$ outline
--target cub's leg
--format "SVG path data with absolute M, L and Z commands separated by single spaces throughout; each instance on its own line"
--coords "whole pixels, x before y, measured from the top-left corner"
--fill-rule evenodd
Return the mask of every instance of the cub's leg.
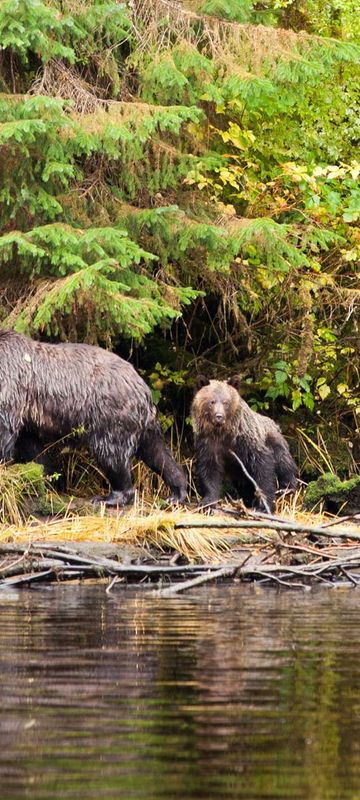
M 276 472 L 276 466 L 274 458 L 270 452 L 266 454 L 262 454 L 256 461 L 252 475 L 267 502 L 270 512 L 273 513 L 275 505 L 275 495 L 277 487 Z M 267 511 L 266 507 L 261 497 L 256 497 L 256 492 L 254 489 L 254 495 L 253 506 L 262 511 Z
M 207 445 L 201 442 L 197 442 L 195 452 L 195 480 L 197 488 L 201 496 L 200 507 L 210 506 L 214 507 L 220 498 L 223 479 L 223 469 Z

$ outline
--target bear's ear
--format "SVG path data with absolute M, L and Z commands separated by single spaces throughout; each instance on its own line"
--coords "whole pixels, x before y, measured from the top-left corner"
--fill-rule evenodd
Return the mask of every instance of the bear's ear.
M 229 379 L 228 379 L 227 383 L 238 391 L 240 391 L 242 383 L 242 379 L 240 375 L 236 375 Z
M 199 374 L 196 378 L 195 387 L 196 385 L 196 390 L 199 390 L 210 383 L 210 381 L 205 375 L 201 374 Z

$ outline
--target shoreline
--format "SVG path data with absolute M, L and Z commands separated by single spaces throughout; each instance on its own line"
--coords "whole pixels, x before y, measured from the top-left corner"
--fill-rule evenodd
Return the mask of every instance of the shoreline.
M 268 516 L 230 506 L 212 515 L 190 510 L 161 511 L 152 509 L 146 513 L 133 509 L 120 513 L 78 516 L 70 514 L 62 518 L 30 520 L 29 524 L 0 526 L 0 590 L 10 586 L 27 586 L 34 583 L 94 581 L 106 583 L 106 591 L 111 591 L 114 586 L 148 586 L 160 596 L 169 596 L 195 588 L 209 582 L 228 580 L 306 590 L 320 584 L 328 586 L 360 586 L 360 525 L 356 517 L 335 518 L 324 515 L 298 512 L 281 516 Z

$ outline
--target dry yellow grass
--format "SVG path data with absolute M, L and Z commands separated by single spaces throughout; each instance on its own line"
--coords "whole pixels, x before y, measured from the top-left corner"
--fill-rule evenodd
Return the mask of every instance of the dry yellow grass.
M 22 525 L 0 526 L 0 544 L 26 542 L 30 543 L 45 541 L 49 543 L 58 541 L 115 543 L 121 545 L 152 546 L 159 550 L 173 550 L 192 560 L 216 561 L 230 551 L 234 535 L 234 531 L 226 528 L 217 529 L 212 527 L 200 530 L 193 528 L 177 530 L 175 527 L 176 523 L 183 522 L 199 521 L 200 515 L 179 510 L 170 512 L 162 511 L 152 511 L 147 515 L 139 514 L 137 510 L 131 510 L 123 514 L 95 516 L 97 515 L 75 516 L 70 513 L 65 517 L 44 522 L 35 520 Z M 224 518 L 215 514 L 212 518 L 204 517 L 210 523 Z

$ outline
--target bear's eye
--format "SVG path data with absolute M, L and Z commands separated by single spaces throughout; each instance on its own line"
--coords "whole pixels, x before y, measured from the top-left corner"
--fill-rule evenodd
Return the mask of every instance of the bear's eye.
M 210 400 L 210 405 L 212 408 L 215 404 L 215 401 L 213 400 L 211 402 Z

